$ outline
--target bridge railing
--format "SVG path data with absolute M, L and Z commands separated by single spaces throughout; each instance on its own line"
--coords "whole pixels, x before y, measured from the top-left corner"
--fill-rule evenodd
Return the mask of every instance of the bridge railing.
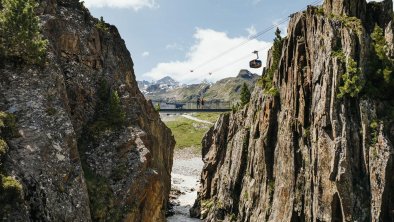
M 156 101 L 152 101 L 152 103 L 155 107 L 158 104 L 160 104 L 160 109 L 231 109 L 232 105 L 232 103 L 228 101 L 208 101 L 204 103 L 204 107 L 201 103 L 199 107 L 197 106 L 197 102 L 181 102 L 177 101 L 169 102 Z

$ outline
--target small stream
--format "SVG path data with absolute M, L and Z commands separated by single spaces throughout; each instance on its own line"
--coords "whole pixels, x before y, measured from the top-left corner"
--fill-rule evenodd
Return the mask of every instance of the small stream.
M 197 196 L 197 192 L 199 184 L 200 173 L 203 166 L 203 162 L 200 157 L 196 157 L 196 155 L 191 154 L 184 151 L 175 151 L 174 158 L 174 162 L 172 172 L 172 194 L 171 196 L 176 199 L 171 200 L 177 204 L 174 207 L 174 215 L 167 218 L 167 222 L 181 222 L 198 221 L 202 221 L 195 218 L 190 218 L 189 214 L 189 210 L 194 203 Z

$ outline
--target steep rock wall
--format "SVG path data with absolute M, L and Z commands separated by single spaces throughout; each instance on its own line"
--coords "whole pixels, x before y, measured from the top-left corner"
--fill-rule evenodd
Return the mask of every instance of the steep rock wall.
M 115 27 L 105 24 L 106 29 L 96 28 L 98 20 L 92 17 L 83 4 L 76 0 L 42 0 L 37 11 L 41 20 L 44 37 L 49 40 L 46 62 L 41 66 L 22 65 L 14 61 L 2 61 L 0 69 L 0 110 L 16 115 L 16 126 L 20 136 L 7 140 L 9 149 L 4 161 L 5 172 L 20 181 L 23 187 L 22 203 L 0 218 L 12 221 L 164 221 L 167 201 L 170 188 L 170 178 L 174 141 L 170 131 L 161 121 L 159 116 L 151 104 L 146 101 L 138 89 L 129 52 Z M 120 104 L 125 114 L 122 126 L 109 128 L 100 126 L 103 122 L 97 119 L 100 113 L 100 93 L 104 85 L 107 94 L 117 91 L 120 99 Z M 102 104 L 105 108 L 111 104 Z
M 322 8 L 309 7 L 306 11 L 292 15 L 288 29 L 288 35 L 284 40 L 278 70 L 274 73 L 273 82 L 279 92 L 277 96 L 264 93 L 261 86 L 257 85 L 250 102 L 246 107 L 234 113 L 224 114 L 203 139 L 203 159 L 205 164 L 201 176 L 201 185 L 195 205 L 190 211 L 192 216 L 204 218 L 208 221 L 378 221 L 394 221 L 393 184 L 394 125 L 392 118 L 386 118 L 383 122 L 382 110 L 393 109 L 384 101 L 373 99 L 365 94 L 354 97 L 348 96 L 338 99 L 339 87 L 342 83 L 343 73 L 348 72 L 350 57 L 356 62 L 361 80 L 365 79 L 371 51 L 371 30 L 376 22 L 384 28 L 388 51 L 392 50 L 393 36 L 391 19 L 380 19 L 390 17 L 382 13 L 374 18 L 365 8 L 372 8 L 363 1 L 343 1 L 335 0 L 325 2 Z M 392 1 L 385 1 L 374 6 L 375 10 L 392 12 Z M 267 64 L 271 67 L 273 58 L 269 56 Z

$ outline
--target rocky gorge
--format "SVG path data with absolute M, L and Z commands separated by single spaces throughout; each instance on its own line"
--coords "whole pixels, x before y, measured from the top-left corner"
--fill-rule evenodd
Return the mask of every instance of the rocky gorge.
M 291 15 L 286 38 L 277 37 L 267 59 L 267 67 L 260 82 L 256 85 L 249 104 L 238 110 L 222 116 L 204 137 L 202 153 L 204 164 L 198 198 L 190 211 L 191 215 L 209 221 L 379 221 L 394 221 L 394 173 L 393 156 L 394 152 L 393 65 L 394 52 L 393 23 L 393 4 L 391 0 L 368 3 L 364 0 L 325 0 L 324 4 Z
M 77 0 L 40 0 L 35 12 L 39 17 L 43 36 L 48 42 L 44 63 L 40 65 L 28 64 L 14 59 L 2 59 L 0 66 L 0 158 L 0 197 L 0 220 L 7 221 L 164 221 L 171 184 L 171 174 L 173 150 L 175 142 L 170 130 L 162 123 L 158 114 L 146 100 L 138 89 L 133 69 L 133 62 L 123 40 L 114 26 L 92 17 L 87 9 Z
M 290 221 L 394 221 L 394 36 L 393 1 L 369 2 L 365 0 L 325 0 L 322 6 L 309 6 L 306 10 L 291 15 L 286 37 L 282 37 L 278 30 L 267 60 L 267 66 L 256 84 L 248 104 L 234 107 L 232 112 L 223 114 L 205 136 L 202 142 L 203 169 L 201 173 L 199 192 L 189 215 L 208 221 Z M 130 54 L 116 27 L 93 17 L 79 0 L 38 0 L 34 13 L 38 16 L 41 33 L 47 44 L 45 56 L 41 64 L 32 64 L 13 57 L 3 56 L 3 30 L 0 26 L 0 221 L 165 221 L 172 179 L 182 193 L 174 210 L 179 212 L 168 221 L 199 220 L 187 218 L 187 210 L 193 197 L 196 172 L 202 163 L 194 157 L 179 157 L 177 164 L 173 164 L 175 140 L 170 130 L 163 123 L 151 103 L 146 100 L 138 88 Z

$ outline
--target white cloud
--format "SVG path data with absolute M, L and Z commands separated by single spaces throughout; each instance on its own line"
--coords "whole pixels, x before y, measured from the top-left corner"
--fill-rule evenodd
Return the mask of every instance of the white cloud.
M 182 51 L 184 50 L 183 46 L 177 43 L 170 43 L 172 44 L 167 44 L 166 47 L 166 49 L 170 50 L 174 49 L 177 50 Z
M 143 57 L 147 57 L 151 54 L 147 51 L 144 52 L 140 55 Z
M 175 61 L 159 63 L 151 70 L 143 75 L 146 78 L 157 80 L 168 75 L 177 80 L 184 83 L 198 83 L 205 79 L 212 81 L 216 81 L 228 77 L 237 75 L 240 69 L 249 69 L 249 60 L 257 58 L 251 53 L 255 50 L 260 50 L 260 58 L 265 66 L 267 52 L 272 43 L 260 41 L 254 39 L 214 60 L 211 59 L 228 50 L 245 42 L 249 38 L 245 37 L 230 38 L 226 33 L 208 29 L 197 29 L 194 35 L 195 43 L 186 53 L 186 59 L 183 61 Z M 260 69 L 250 70 L 255 73 L 261 74 L 263 68 Z M 190 72 L 193 68 L 195 72 Z M 212 75 L 208 74 L 212 71 Z
M 249 37 L 253 36 L 257 34 L 257 31 L 255 27 L 254 26 L 253 24 L 252 26 L 246 29 L 247 33 L 248 31 Z
M 105 7 L 116 8 L 131 8 L 135 10 L 138 10 L 145 7 L 150 8 L 158 7 L 156 0 L 84 0 L 85 4 L 88 8 L 101 8 Z

